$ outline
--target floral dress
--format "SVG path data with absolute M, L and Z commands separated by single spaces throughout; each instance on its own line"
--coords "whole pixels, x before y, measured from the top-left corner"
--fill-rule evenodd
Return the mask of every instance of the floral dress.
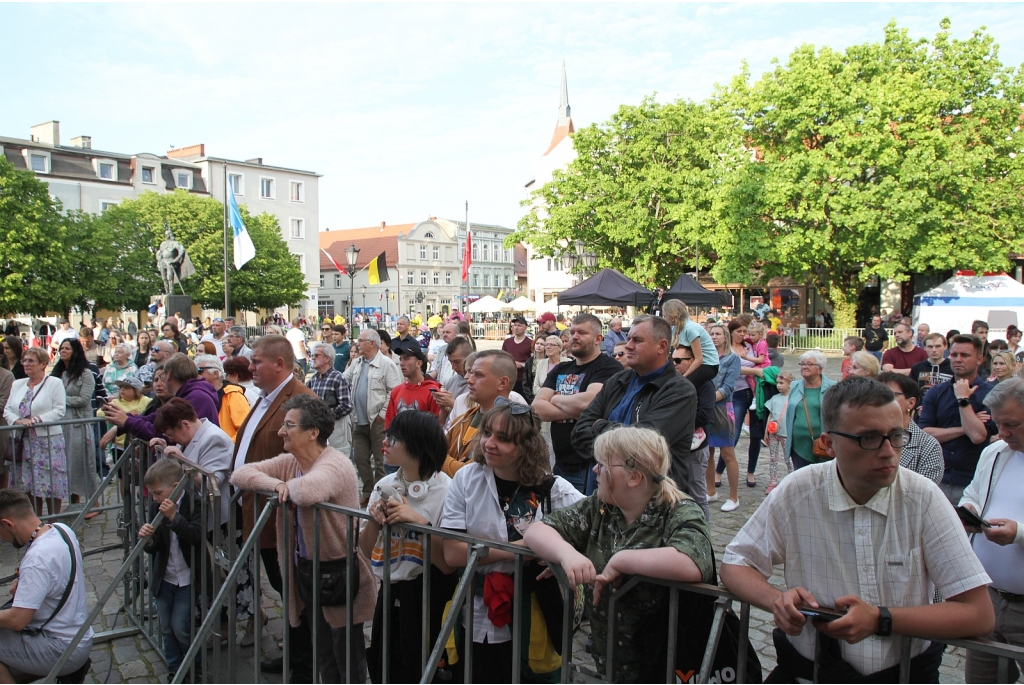
M 62 433 L 47 435 L 47 429 L 30 429 L 23 431 L 24 459 L 21 464 L 15 464 L 15 479 L 16 487 L 26 493 L 38 497 L 60 499 L 67 499 L 69 492 L 64 437 Z M 33 391 L 28 391 L 20 402 L 18 410 L 21 418 L 31 418 L 31 402 L 41 385 Z

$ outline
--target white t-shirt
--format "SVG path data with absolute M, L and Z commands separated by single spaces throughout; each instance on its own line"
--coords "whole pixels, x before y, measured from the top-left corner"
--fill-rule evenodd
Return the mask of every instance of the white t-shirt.
M 222 345 L 222 341 L 226 338 L 226 334 L 220 339 L 215 338 L 212 333 L 208 333 L 201 338 L 199 342 L 212 342 L 216 350 L 216 356 L 223 361 L 225 358 L 225 354 Z
M 771 420 L 778 422 L 778 430 L 776 435 L 780 437 L 787 437 L 785 412 L 788 400 L 788 395 L 776 394 L 764 403 L 770 412 Z
M 76 330 L 69 328 L 67 331 L 59 329 L 51 336 L 51 343 L 58 347 L 65 340 L 72 339 L 77 340 L 79 336 Z
M 306 336 L 302 330 L 298 328 L 290 328 L 284 336 L 291 342 L 296 360 L 302 359 L 306 359 L 307 355 L 305 345 Z
M 424 560 L 423 540 L 420 533 L 393 526 L 391 530 L 391 582 L 409 580 L 417 577 L 422 573 Z M 421 515 L 434 527 L 439 524 L 446 496 L 452 478 L 442 472 L 437 472 L 426 482 L 427 490 L 425 497 L 418 499 L 403 494 L 403 497 L 417 513 Z M 384 574 L 384 540 L 383 528 L 379 534 L 371 555 L 371 565 L 376 576 L 383 580 Z M 368 503 L 368 510 L 381 498 L 381 488 L 396 482 L 398 473 L 385 476 L 374 487 Z
M 71 556 L 67 545 L 61 535 L 51 527 L 36 538 L 28 548 L 20 565 L 19 582 L 13 606 L 19 608 L 35 609 L 35 614 L 27 626 L 37 628 L 49 619 L 57 607 L 70 579 L 71 567 Z M 67 602 L 58 614 L 45 626 L 44 631 L 66 641 L 72 640 L 88 616 L 82 555 L 80 547 L 74 532 L 62 524 L 54 524 L 64 529 L 74 548 L 77 561 L 77 571 L 73 588 Z M 83 639 L 91 639 L 94 631 L 90 628 Z
M 981 534 L 973 535 L 973 548 L 992 580 L 992 586 L 1004 591 L 1019 594 L 1024 592 L 1024 575 L 1020 572 L 1024 563 L 1024 548 L 1020 544 L 998 545 Z M 985 505 L 984 515 L 986 519 L 1001 518 L 1017 521 L 1019 525 L 1024 525 L 1024 500 L 1020 496 L 1020 485 L 1024 476 L 1024 453 L 1011 451 L 998 479 L 992 485 L 991 493 Z

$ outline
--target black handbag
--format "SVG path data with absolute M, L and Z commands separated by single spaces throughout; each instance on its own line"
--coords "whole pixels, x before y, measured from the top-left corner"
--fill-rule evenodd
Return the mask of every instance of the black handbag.
M 337 560 L 327 561 L 321 561 L 319 565 L 320 582 L 319 587 L 319 607 L 345 606 L 346 602 L 347 558 Z M 299 557 L 297 561 L 296 581 L 299 597 L 307 606 L 312 604 L 314 581 L 312 560 Z M 357 567 L 353 574 L 352 594 L 355 598 L 359 584 L 359 573 Z

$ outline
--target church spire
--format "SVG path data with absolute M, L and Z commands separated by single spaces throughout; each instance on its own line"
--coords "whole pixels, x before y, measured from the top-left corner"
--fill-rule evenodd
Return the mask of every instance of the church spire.
M 563 61 L 561 79 L 560 102 L 559 102 L 557 126 L 567 126 L 571 115 L 571 109 L 569 104 L 565 63 L 564 58 Z

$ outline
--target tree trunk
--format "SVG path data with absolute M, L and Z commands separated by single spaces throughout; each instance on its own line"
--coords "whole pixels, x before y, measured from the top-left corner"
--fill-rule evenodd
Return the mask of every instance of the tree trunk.
M 832 307 L 835 328 L 856 328 L 856 315 L 860 286 L 859 282 L 855 279 L 850 279 L 845 283 L 834 282 L 819 291 Z

